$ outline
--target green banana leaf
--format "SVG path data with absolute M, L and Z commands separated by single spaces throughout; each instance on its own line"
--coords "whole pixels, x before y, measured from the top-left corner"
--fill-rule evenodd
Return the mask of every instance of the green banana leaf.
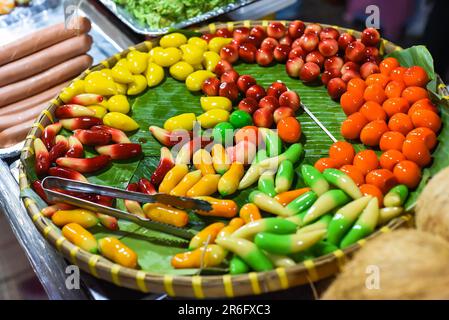
M 193 112 L 198 115 L 202 113 L 199 101 L 201 94 L 188 91 L 184 83 L 167 76 L 161 84 L 154 88 L 148 89 L 137 97 L 130 98 L 132 109 L 132 116 L 140 126 L 139 130 L 131 136 L 131 140 L 142 144 L 145 158 L 124 162 L 114 162 L 112 166 L 99 174 L 88 176 L 89 181 L 100 184 L 125 188 L 128 182 L 134 182 L 143 177 L 149 178 L 159 162 L 160 145 L 152 136 L 148 129 L 150 125 L 163 126 L 164 121 L 172 116 L 187 112 Z M 248 74 L 253 76 L 257 82 L 266 88 L 275 81 L 280 80 L 300 95 L 301 101 L 309 112 L 302 110 L 298 111 L 297 118 L 301 123 L 303 135 L 301 141 L 304 145 L 305 155 L 297 164 L 297 169 L 302 162 L 312 164 L 320 158 L 328 156 L 328 147 L 336 140 L 343 140 L 340 131 L 341 124 L 346 118 L 338 102 L 331 99 L 324 86 L 307 85 L 296 79 L 290 78 L 285 71 L 285 65 L 279 63 L 269 67 L 261 67 L 255 64 L 238 64 L 234 67 L 239 74 Z M 160 239 L 161 241 L 180 240 L 179 238 L 143 228 L 130 222 L 120 221 L 120 239 L 139 254 L 139 266 L 144 270 L 155 273 L 194 274 L 202 271 L 197 269 L 175 270 L 171 267 L 170 260 L 172 255 L 186 250 L 169 244 L 161 244 L 154 240 Z M 433 154 L 433 165 L 423 171 L 423 179 L 417 189 L 411 193 L 406 205 L 407 209 L 412 209 L 418 196 L 430 177 L 449 164 L 449 130 L 447 126 L 449 119 L 448 106 L 440 100 L 438 106 L 441 112 L 444 125 L 439 137 L 439 144 Z M 404 66 L 419 65 L 425 68 L 432 80 L 428 88 L 435 93 L 436 85 L 436 76 L 433 69 L 433 60 L 425 47 L 419 46 L 392 53 Z M 191 221 L 189 227 L 197 230 L 214 220 L 190 213 Z M 249 189 L 238 192 L 230 197 L 240 206 L 246 203 L 249 193 L 257 187 L 252 185 Z M 96 237 L 100 238 L 111 233 L 101 227 L 94 232 Z M 294 185 L 301 188 L 304 184 L 302 180 L 298 174 Z M 365 147 L 358 141 L 351 141 L 357 150 L 361 150 Z M 123 202 L 118 200 L 118 207 L 124 209 Z M 29 165 L 27 170 L 33 172 Z M 88 150 L 88 155 L 94 154 Z

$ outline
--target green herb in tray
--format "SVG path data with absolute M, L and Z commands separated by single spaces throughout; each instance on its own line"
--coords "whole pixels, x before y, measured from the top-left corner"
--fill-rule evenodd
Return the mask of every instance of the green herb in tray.
M 121 5 L 133 15 L 137 20 L 153 29 L 157 29 L 167 27 L 185 20 L 193 18 L 199 15 L 225 5 L 236 2 L 236 0 L 114 0 L 117 4 Z

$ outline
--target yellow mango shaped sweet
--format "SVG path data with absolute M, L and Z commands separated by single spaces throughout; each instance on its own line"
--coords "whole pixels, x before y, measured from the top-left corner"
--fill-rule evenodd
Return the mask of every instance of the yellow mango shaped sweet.
M 232 104 L 231 100 L 226 97 L 216 96 L 202 96 L 200 99 L 200 103 L 202 108 L 204 111 L 208 111 L 214 109 L 222 109 L 227 111 L 231 111 L 232 109 Z
M 62 228 L 62 235 L 69 241 L 75 245 L 91 253 L 96 253 L 98 249 L 97 241 L 93 235 L 88 231 L 80 225 L 76 223 L 69 223 Z
M 148 87 L 153 87 L 158 85 L 164 78 L 165 73 L 164 72 L 163 68 L 157 64 L 152 62 L 150 62 L 145 73 L 146 78 Z
M 215 51 L 213 52 L 219 53 L 221 49 L 221 48 L 230 43 L 234 39 L 230 38 L 218 37 L 213 37 L 209 42 L 208 46 L 210 51 Z
M 108 126 L 125 131 L 132 131 L 136 130 L 140 127 L 139 126 L 135 120 L 134 120 L 128 116 L 122 113 L 116 112 L 108 112 L 103 118 L 103 123 Z
M 119 65 L 116 65 L 111 69 L 112 73 L 112 77 L 115 82 L 126 84 L 130 83 L 134 81 L 133 76 L 133 75 L 128 69 L 124 67 Z
M 146 70 L 148 61 L 148 54 L 137 50 L 131 50 L 127 55 L 127 57 L 129 69 L 133 74 L 138 74 L 142 73 Z
M 92 105 L 87 107 L 87 108 L 93 110 L 95 113 L 94 117 L 102 119 L 107 113 L 108 112 L 106 108 L 104 106 L 98 105 Z
M 207 41 L 199 37 L 192 37 L 188 39 L 187 43 L 190 45 L 194 45 L 202 49 L 202 51 L 204 51 L 208 50 L 208 45 Z
M 182 52 L 178 49 L 173 47 L 170 47 L 165 49 L 159 50 L 154 52 L 153 59 L 154 63 L 155 63 L 163 67 L 168 67 L 172 65 L 181 60 L 182 56 Z
M 177 32 L 173 33 L 171 33 L 163 36 L 160 40 L 159 42 L 160 46 L 164 48 L 173 47 L 179 47 L 187 42 L 187 39 L 185 35 L 181 33 Z
M 110 97 L 108 101 L 108 105 L 109 111 L 114 112 L 119 112 L 125 114 L 127 114 L 130 110 L 130 106 L 127 97 L 124 95 L 115 95 L 111 97 Z
M 196 117 L 194 113 L 184 113 L 170 118 L 165 121 L 164 125 L 164 129 L 168 130 L 169 131 L 173 131 L 179 129 L 183 129 L 189 131 L 193 129 L 194 124 L 196 120 Z
M 180 47 L 181 51 L 182 49 L 183 56 L 182 54 L 182 59 L 192 65 L 196 65 L 200 64 L 203 60 L 203 53 L 204 51 L 199 47 L 192 45 L 188 44 L 185 44 Z
M 147 78 L 141 75 L 136 75 L 132 78 L 134 78 L 134 81 L 128 85 L 127 95 L 136 95 L 142 93 L 147 87 Z
M 169 71 L 171 76 L 177 80 L 182 81 L 184 81 L 187 77 L 189 75 L 194 72 L 194 69 L 191 64 L 188 63 L 184 61 L 179 61 L 170 67 Z
M 186 86 L 188 90 L 193 91 L 200 91 L 202 85 L 205 80 L 211 77 L 215 77 L 215 74 L 210 71 L 204 70 L 199 70 L 190 74 L 186 79 Z
M 114 81 L 105 76 L 101 72 L 96 71 L 91 73 L 86 76 L 85 81 L 84 88 L 86 93 L 91 93 L 106 96 L 117 94 L 117 87 Z
M 98 244 L 99 250 L 102 255 L 116 263 L 125 267 L 132 268 L 137 268 L 137 254 L 131 249 L 118 239 L 113 237 L 106 237 L 98 240 Z
M 74 209 L 72 210 L 59 210 L 53 214 L 52 218 L 52 222 L 57 226 L 61 227 L 67 224 L 72 223 L 76 223 L 85 228 L 89 228 L 95 226 L 99 221 L 95 213 L 89 210 L 85 209 Z
M 201 127 L 208 129 L 208 128 L 212 128 L 219 123 L 223 122 L 227 122 L 229 119 L 229 112 L 225 110 L 221 109 L 213 109 L 204 113 L 197 117 L 197 121 L 200 123 Z
M 80 79 L 73 81 L 69 86 L 63 89 L 59 95 L 59 98 L 66 103 L 67 103 L 75 96 L 80 94 L 85 93 L 85 81 Z
M 205 53 L 204 51 L 203 58 L 204 58 L 202 63 L 205 69 L 212 72 L 214 71 L 217 64 L 221 59 L 220 55 L 218 53 L 211 51 L 206 51 Z

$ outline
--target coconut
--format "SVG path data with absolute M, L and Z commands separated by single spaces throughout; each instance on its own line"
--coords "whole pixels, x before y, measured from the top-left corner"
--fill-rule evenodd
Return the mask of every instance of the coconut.
M 418 229 L 438 235 L 449 241 L 449 196 L 448 192 L 449 188 L 449 167 L 436 174 L 433 178 L 432 178 L 418 198 L 415 210 L 416 216 L 416 225 Z
M 449 299 L 449 244 L 441 238 L 422 231 L 408 229 L 410 230 L 400 230 L 381 235 L 367 243 L 365 247 L 358 251 L 340 274 L 323 295 L 322 299 Z

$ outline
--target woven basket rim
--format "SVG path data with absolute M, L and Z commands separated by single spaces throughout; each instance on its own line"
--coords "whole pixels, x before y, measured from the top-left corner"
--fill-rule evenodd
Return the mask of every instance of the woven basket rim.
M 154 274 L 150 272 L 122 267 L 99 255 L 90 253 L 72 244 L 62 236 L 60 230 L 52 226 L 40 212 L 35 202 L 30 198 L 24 197 L 22 200 L 32 221 L 47 240 L 68 259 L 85 271 L 96 277 L 113 283 L 117 285 L 145 292 L 166 293 L 170 296 L 176 296 L 202 298 L 211 298 L 232 297 L 265 293 L 281 290 L 326 278 L 340 271 L 344 264 L 347 257 L 349 257 L 369 240 L 383 233 L 402 227 L 411 222 L 411 214 L 406 214 L 392 220 L 387 224 L 368 237 L 349 247 L 314 259 L 305 261 L 289 268 L 278 268 L 264 272 L 252 272 L 240 275 L 206 275 L 184 276 Z M 24 169 L 25 159 L 33 155 L 32 141 L 41 134 L 45 126 L 53 122 L 55 108 L 63 103 L 59 96 L 51 101 L 47 109 L 42 112 L 28 134 L 21 155 L 22 164 L 20 168 L 19 182 L 21 191 L 29 186 L 29 182 Z M 82 79 L 92 71 L 110 67 L 132 50 L 148 51 L 150 44 L 157 43 L 160 36 L 130 47 L 90 68 L 73 80 Z M 274 20 L 248 20 L 242 21 L 215 23 L 208 24 L 196 30 L 201 33 L 214 32 L 219 28 L 251 27 L 256 25 L 267 26 L 269 22 Z M 386 40 L 382 40 L 380 47 L 381 52 L 391 52 L 402 48 Z M 324 27 L 333 27 L 342 32 L 347 32 L 359 36 L 359 31 L 331 25 L 320 24 Z M 445 90 L 441 86 L 438 90 Z M 289 21 L 280 21 L 285 24 Z

